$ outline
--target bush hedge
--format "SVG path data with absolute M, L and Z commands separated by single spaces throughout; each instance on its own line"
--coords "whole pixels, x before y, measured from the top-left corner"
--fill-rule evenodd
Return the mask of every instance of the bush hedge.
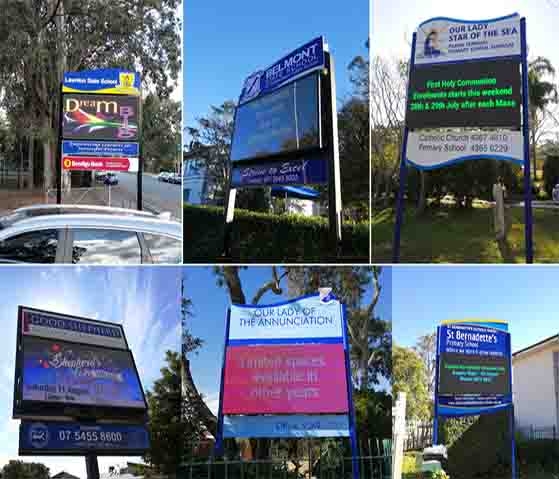
M 329 245 L 328 224 L 326 219 L 318 217 L 306 217 L 299 215 L 276 215 L 239 210 L 235 210 L 235 219 L 232 226 L 231 243 L 232 258 L 221 258 L 224 239 L 224 212 L 222 207 L 185 205 L 183 219 L 184 237 L 183 235 L 184 263 L 197 262 L 206 263 L 230 261 L 237 262 L 368 262 L 369 248 L 369 223 L 345 223 L 342 228 L 342 250 L 340 258 L 336 259 Z

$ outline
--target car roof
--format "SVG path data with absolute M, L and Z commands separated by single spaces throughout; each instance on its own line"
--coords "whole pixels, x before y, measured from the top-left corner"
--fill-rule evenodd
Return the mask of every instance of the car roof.
M 21 208 L 14 211 L 13 215 L 21 216 L 0 232 L 0 237 L 8 237 L 19 231 L 23 232 L 51 228 L 77 227 L 103 229 L 122 229 L 163 234 L 175 237 L 180 239 L 182 232 L 182 225 L 178 222 L 170 220 L 152 213 L 128 209 L 97 206 L 93 205 L 39 205 L 31 207 Z

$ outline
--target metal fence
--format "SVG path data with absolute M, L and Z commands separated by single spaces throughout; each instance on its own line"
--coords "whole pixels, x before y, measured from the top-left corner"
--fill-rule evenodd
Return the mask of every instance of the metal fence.
M 352 479 L 352 459 L 345 450 L 337 450 L 330 447 L 316 447 L 316 441 L 312 447 L 309 441 L 306 453 L 301 453 L 296 456 L 282 456 L 270 448 L 269 459 L 249 460 L 239 458 L 215 457 L 211 455 L 205 458 L 193 458 L 183 463 L 179 476 L 183 479 Z M 360 454 L 357 458 L 360 471 L 359 479 L 391 479 L 391 439 L 381 440 L 370 440 L 360 446 Z
M 419 450 L 432 445 L 433 439 L 433 426 L 432 422 L 418 422 L 414 423 L 412 422 L 407 424 L 406 429 L 406 437 L 404 443 L 404 451 Z
M 528 440 L 541 440 L 543 439 L 558 440 L 559 438 L 558 432 L 556 426 L 542 427 L 536 427 L 532 425 L 528 427 L 517 427 L 516 431 L 524 438 Z

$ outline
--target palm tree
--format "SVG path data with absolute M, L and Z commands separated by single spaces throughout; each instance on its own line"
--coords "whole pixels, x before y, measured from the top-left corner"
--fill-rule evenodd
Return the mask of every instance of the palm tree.
M 557 103 L 558 99 L 558 92 L 555 83 L 544 80 L 544 77 L 549 76 L 553 77 L 555 74 L 555 69 L 549 60 L 544 57 L 538 57 L 530 62 L 528 72 L 529 96 L 530 134 L 533 164 L 534 180 L 538 179 L 537 178 L 536 149 L 536 137 L 539 125 L 538 122 L 537 114 L 546 110 L 550 103 Z

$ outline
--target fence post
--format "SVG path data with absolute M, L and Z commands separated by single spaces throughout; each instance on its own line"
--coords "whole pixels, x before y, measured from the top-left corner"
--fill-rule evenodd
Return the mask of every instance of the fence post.
M 393 430 L 392 459 L 392 479 L 401 479 L 403 458 L 403 449 L 406 431 L 406 420 L 405 416 L 406 408 L 406 393 L 400 392 L 397 397 L 396 404 L 393 410 L 394 425 Z

